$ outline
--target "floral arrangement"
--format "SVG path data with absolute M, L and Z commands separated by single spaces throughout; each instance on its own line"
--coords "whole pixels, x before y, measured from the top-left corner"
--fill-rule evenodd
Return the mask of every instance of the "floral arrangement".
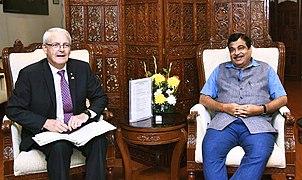
M 169 113 L 174 112 L 174 107 L 177 101 L 176 94 L 180 81 L 178 76 L 174 76 L 170 77 L 171 67 L 172 69 L 172 63 L 170 63 L 169 68 L 170 69 L 163 68 L 163 73 L 159 73 L 158 74 L 157 69 L 156 59 L 154 55 L 153 57 L 155 69 L 154 67 L 154 74 L 153 74 L 149 71 L 147 71 L 145 62 L 144 64 L 145 76 L 147 77 L 151 77 L 152 79 L 152 84 L 153 94 L 152 103 L 153 113 Z

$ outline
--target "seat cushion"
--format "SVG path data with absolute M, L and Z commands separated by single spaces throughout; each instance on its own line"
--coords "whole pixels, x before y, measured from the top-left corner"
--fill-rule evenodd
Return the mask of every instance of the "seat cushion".
M 14 175 L 17 176 L 28 174 L 45 172 L 48 171 L 46 167 L 47 163 L 45 159 L 45 155 L 40 151 L 36 150 L 32 150 L 28 152 L 23 151 L 15 158 L 14 163 Z M 71 168 L 81 166 L 85 164 L 85 157 L 77 150 L 75 148 L 72 156 L 71 159 Z
M 21 141 L 21 131 L 22 127 L 18 124 L 14 122 L 11 127 L 12 139 L 13 144 L 14 166 L 14 175 L 17 176 L 26 174 L 31 173 L 36 173 L 45 172 L 47 171 L 46 166 L 47 162 L 46 164 L 45 155 L 40 151 L 36 150 L 32 150 L 27 152 L 23 151 L 19 152 L 19 145 Z M 70 167 L 77 167 L 81 166 L 85 164 L 85 157 L 77 150 L 75 148 L 71 158 L 71 163 Z M 6 115 L 3 120 L 7 119 Z

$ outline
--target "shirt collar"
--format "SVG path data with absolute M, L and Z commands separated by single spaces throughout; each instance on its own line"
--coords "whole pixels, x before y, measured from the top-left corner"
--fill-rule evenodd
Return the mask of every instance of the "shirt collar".
M 253 66 L 256 67 L 254 66 L 259 66 L 260 64 L 253 59 L 255 58 L 251 58 L 251 60 L 250 64 L 244 69 L 249 68 Z M 228 68 L 240 69 L 242 68 L 238 68 L 230 61 L 226 63 L 225 67 Z
M 62 69 L 58 69 L 53 66 L 49 63 L 48 63 L 50 67 L 51 71 L 53 75 L 53 76 L 57 75 L 58 71 L 63 70 L 65 70 L 66 73 L 66 63 L 65 65 Z

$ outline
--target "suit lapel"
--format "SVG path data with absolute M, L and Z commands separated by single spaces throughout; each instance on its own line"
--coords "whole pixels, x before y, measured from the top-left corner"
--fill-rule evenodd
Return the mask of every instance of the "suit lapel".
M 67 63 L 67 68 L 68 78 L 69 86 L 71 94 L 72 101 L 74 109 L 75 109 L 76 105 L 76 84 L 75 71 L 76 69 L 70 60 L 70 58 Z
M 56 111 L 56 101 L 55 92 L 54 81 L 52 73 L 48 64 L 48 61 L 45 59 L 44 63 L 43 61 L 44 78 L 46 82 L 49 94 L 51 98 L 51 100 L 55 108 Z

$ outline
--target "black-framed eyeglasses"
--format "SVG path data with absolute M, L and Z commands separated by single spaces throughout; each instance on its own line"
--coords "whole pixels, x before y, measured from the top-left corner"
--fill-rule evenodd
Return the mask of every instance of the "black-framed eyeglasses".
M 71 48 L 69 47 L 72 46 L 68 43 L 63 43 L 62 45 L 59 43 L 46 43 L 46 45 L 51 47 L 55 49 L 58 49 L 62 47 L 65 49 Z

